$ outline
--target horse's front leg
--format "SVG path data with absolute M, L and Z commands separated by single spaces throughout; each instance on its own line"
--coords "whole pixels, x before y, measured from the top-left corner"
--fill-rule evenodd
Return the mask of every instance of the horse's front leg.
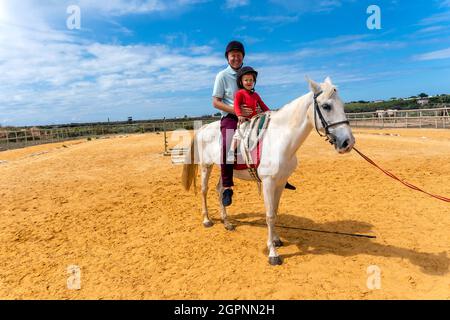
M 278 207 L 279 197 L 277 197 L 277 189 L 274 179 L 268 178 L 263 181 L 263 189 L 264 199 L 266 210 L 266 220 L 268 228 L 268 236 L 267 245 L 269 252 L 269 263 L 272 265 L 281 265 L 282 261 L 277 252 L 274 241 L 279 238 L 276 234 L 275 229 L 276 215 L 276 211 Z
M 208 183 L 212 169 L 212 166 L 201 166 L 201 183 L 202 203 L 203 225 L 208 228 L 212 226 L 213 226 L 213 222 L 210 219 L 208 213 L 207 203 Z
M 228 221 L 226 207 L 223 206 L 222 201 L 222 197 L 224 189 L 223 188 L 222 183 L 222 179 L 219 179 L 218 183 L 216 187 L 217 193 L 218 193 L 219 203 L 221 211 L 221 218 L 225 228 L 230 231 L 231 231 L 235 230 L 235 226 Z
M 277 218 L 279 205 L 281 199 L 281 195 L 284 189 L 284 187 L 285 183 L 280 186 L 276 187 L 275 192 L 275 196 L 274 201 L 276 205 L 275 209 L 274 207 L 275 216 Z M 274 227 L 273 232 L 273 242 L 275 246 L 275 247 L 279 247 L 283 246 L 283 242 L 281 240 Z

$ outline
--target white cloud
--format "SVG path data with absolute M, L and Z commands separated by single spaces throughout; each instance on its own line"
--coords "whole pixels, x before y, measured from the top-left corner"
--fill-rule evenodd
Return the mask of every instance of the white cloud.
M 105 14 L 119 16 L 131 14 L 145 14 L 163 12 L 172 12 L 178 10 L 182 10 L 187 7 L 207 2 L 210 0 L 174 0 L 170 1 L 158 0 L 111 0 L 105 1 L 83 0 L 79 0 L 79 5 L 82 10 L 86 9 L 91 10 Z
M 227 0 L 226 3 L 225 7 L 229 9 L 232 9 L 249 5 L 250 1 L 248 0 Z
M 414 58 L 417 60 L 423 61 L 432 60 L 449 59 L 450 57 L 450 48 L 448 48 L 446 49 L 434 51 L 419 55 L 415 56 Z
M 450 0 L 439 0 L 439 7 L 450 7 Z
M 149 44 L 127 45 L 102 43 L 81 38 L 83 32 L 60 31 L 53 29 L 45 19 L 47 13 L 43 8 L 25 0 L 8 3 L 7 10 L 2 11 L 0 23 L 0 75 L 0 124 L 43 124 L 59 122 L 86 121 L 125 119 L 127 115 L 145 114 L 147 118 L 154 114 L 193 114 L 188 108 L 208 103 L 215 75 L 225 64 L 221 47 L 215 50 L 209 45 L 192 45 L 187 39 L 181 48 L 171 44 Z M 332 73 L 338 76 L 336 81 L 356 81 L 361 78 L 350 70 L 340 73 L 333 73 L 332 68 L 313 70 L 306 68 L 304 59 L 334 55 L 338 53 L 363 52 L 395 47 L 402 44 L 371 41 L 363 35 L 351 35 L 330 39 L 324 39 L 308 44 L 302 49 L 281 53 L 253 53 L 246 58 L 246 62 L 254 63 L 261 72 L 261 84 L 275 88 L 279 85 L 298 85 L 303 82 L 305 72 L 319 78 Z M 178 0 L 185 5 L 199 2 Z
M 420 34 L 426 34 L 433 33 L 441 31 L 448 29 L 447 28 L 443 26 L 435 25 L 437 26 L 432 26 L 420 29 L 417 33 Z
M 241 19 L 245 21 L 249 21 L 266 23 L 273 24 L 283 24 L 297 22 L 299 17 L 297 16 L 290 16 L 279 15 L 275 16 L 242 16 Z
M 28 21 L 19 14 L 18 4 L 9 6 L 7 11 L 2 11 L 0 44 L 0 123 L 7 121 L 18 123 L 50 123 L 83 117 L 85 122 L 97 120 L 100 114 L 103 120 L 121 110 L 128 110 L 132 111 L 145 109 L 148 116 L 163 106 L 169 108 L 178 106 L 174 101 L 174 91 L 180 99 L 201 90 L 210 89 L 217 70 L 224 66 L 224 60 L 221 54 L 214 54 L 210 46 L 189 46 L 184 49 L 176 48 L 165 45 L 133 45 L 105 44 L 79 38 L 80 32 L 60 31 L 52 29 L 40 15 L 30 16 Z M 30 12 L 30 6 L 26 12 Z
M 294 1 L 288 0 L 269 0 L 273 3 L 284 7 L 291 12 L 299 13 L 312 12 L 329 12 L 337 8 L 342 6 L 344 2 L 354 2 L 354 0 L 318 0 L 320 1 L 300 0 Z
M 437 24 L 448 23 L 450 20 L 450 11 L 445 11 L 447 12 L 443 12 L 435 14 L 423 19 L 419 22 L 419 25 L 430 25 Z

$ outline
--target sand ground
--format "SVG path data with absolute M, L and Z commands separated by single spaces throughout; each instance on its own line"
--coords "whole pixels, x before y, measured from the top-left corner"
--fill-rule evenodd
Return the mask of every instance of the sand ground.
M 297 191 L 285 191 L 281 201 L 278 224 L 297 227 L 372 235 L 377 239 L 360 238 L 290 229 L 278 229 L 285 246 L 278 250 L 284 265 L 273 267 L 267 263 L 266 228 L 245 222 L 265 223 L 264 205 L 253 183 L 237 181 L 233 206 L 229 210 L 230 217 L 241 221 L 234 232 L 226 231 L 218 221 L 219 209 L 214 188 L 220 172 L 215 167 L 210 184 L 209 204 L 211 216 L 218 222 L 207 230 L 202 225 L 200 196 L 184 192 L 179 182 L 181 167 L 172 164 L 169 157 L 163 157 L 163 135 L 151 134 L 114 137 L 89 141 L 83 140 L 37 146 L 0 153 L 0 188 L 0 299 L 332 299 L 450 299 L 450 205 L 409 189 L 373 168 L 355 153 L 339 155 L 313 132 L 299 151 L 300 164 L 289 181 L 298 187 Z M 387 169 L 430 192 L 450 197 L 450 130 L 380 130 L 356 129 L 357 148 Z M 78 265 L 81 270 L 81 290 L 68 290 L 68 265 Z M 381 272 L 381 288 L 373 290 L 367 287 L 367 267 L 377 265 Z

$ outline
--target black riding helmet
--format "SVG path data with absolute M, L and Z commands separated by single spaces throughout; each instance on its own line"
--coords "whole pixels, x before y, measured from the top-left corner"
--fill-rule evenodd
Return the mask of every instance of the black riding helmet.
M 226 48 L 225 54 L 225 58 L 228 59 L 228 53 L 231 51 L 236 50 L 242 52 L 244 58 L 245 56 L 245 51 L 244 47 L 242 43 L 238 41 L 230 41 Z
M 251 74 L 253 75 L 255 84 L 256 84 L 257 76 L 258 76 L 258 72 L 251 67 L 249 66 L 244 66 L 246 67 L 242 67 L 237 73 L 236 79 L 238 88 L 240 89 L 244 89 L 244 87 L 242 83 L 242 77 L 247 74 Z

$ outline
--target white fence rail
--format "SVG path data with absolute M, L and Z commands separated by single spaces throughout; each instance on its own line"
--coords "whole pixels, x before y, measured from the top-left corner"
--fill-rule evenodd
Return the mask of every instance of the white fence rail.
M 0 151 L 25 147 L 28 146 L 84 138 L 121 134 L 129 134 L 138 133 L 172 131 L 180 128 L 189 129 L 193 129 L 193 121 L 167 121 L 165 122 L 142 123 L 134 124 L 122 124 L 100 125 L 46 129 L 34 128 L 30 128 L 10 130 L 0 128 Z M 212 121 L 204 121 L 205 124 Z
M 346 113 L 347 117 L 352 127 L 392 128 L 442 128 L 446 129 L 450 128 L 450 107 L 446 107 L 442 108 L 426 109 L 402 110 L 379 110 L 374 112 L 352 113 Z
M 172 131 L 180 128 L 193 129 L 193 121 L 166 121 L 168 122 L 153 123 L 101 125 L 66 128 L 45 129 L 35 128 L 30 128 L 18 130 L 8 130 L 0 128 L 0 151 L 5 150 L 46 143 L 89 137 L 101 136 L 115 134 L 126 134 L 165 131 Z M 450 129 L 450 107 L 446 106 L 441 108 L 405 110 L 378 110 L 374 112 L 352 113 L 346 113 L 347 117 L 352 127 L 387 128 L 439 128 Z M 205 124 L 218 119 L 206 119 L 202 121 Z

